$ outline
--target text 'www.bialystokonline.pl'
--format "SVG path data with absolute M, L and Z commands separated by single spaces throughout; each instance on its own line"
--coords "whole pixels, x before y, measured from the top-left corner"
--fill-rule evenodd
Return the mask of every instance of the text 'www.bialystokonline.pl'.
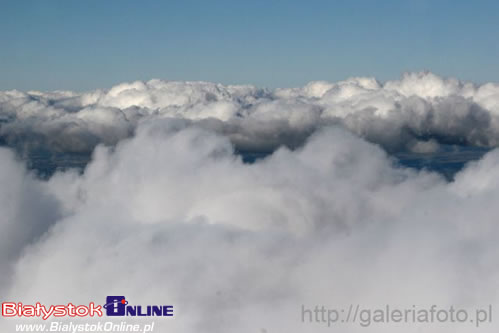
M 434 305 L 425 307 L 413 305 L 407 308 L 393 307 L 386 305 L 377 308 L 351 304 L 347 307 L 341 308 L 329 308 L 323 305 L 305 306 L 301 305 L 301 319 L 302 323 L 323 325 L 329 327 L 340 324 L 354 324 L 364 327 L 369 327 L 375 325 L 400 324 L 432 324 L 455 323 L 472 325 L 478 327 L 492 324 L 492 304 L 482 308 L 470 309 L 463 309 L 455 306 L 441 307 Z
M 16 332 L 69 332 L 73 333 L 82 332 L 91 332 L 98 333 L 111 332 L 115 333 L 122 332 L 132 332 L 145 333 L 154 332 L 155 323 L 153 322 L 142 324 L 136 324 L 124 322 L 110 322 L 87 323 L 63 322 L 54 321 L 48 323 L 38 324 L 32 323 L 16 324 Z

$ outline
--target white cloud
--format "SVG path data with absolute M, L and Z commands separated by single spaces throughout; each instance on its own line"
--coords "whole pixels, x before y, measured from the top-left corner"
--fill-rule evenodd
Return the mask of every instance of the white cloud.
M 499 185 L 494 179 L 499 167 L 499 153 L 495 150 L 464 170 L 450 183 L 435 174 L 394 167 L 389 157 L 379 148 L 337 127 L 324 129 L 313 135 L 304 147 L 293 151 L 283 148 L 264 160 L 251 164 L 241 163 L 227 137 L 172 118 L 141 123 L 133 138 L 122 141 L 114 148 L 98 147 L 83 176 L 73 172 L 57 173 L 47 181 L 37 180 L 25 171 L 9 152 L 0 150 L 0 194 L 2 249 L 1 276 L 8 276 L 0 284 L 2 298 L 17 301 L 54 303 L 99 301 L 109 294 L 124 294 L 136 304 L 173 303 L 178 315 L 171 321 L 156 320 L 159 331 L 198 332 L 321 332 L 322 325 L 300 323 L 301 304 L 343 307 L 357 303 L 366 306 L 382 306 L 387 303 L 410 307 L 414 305 L 499 306 L 497 291 L 499 272 L 497 265 L 499 229 L 497 225 Z M 469 332 L 470 326 L 462 324 L 450 327 L 435 325 L 425 327 L 425 332 Z M 367 332 L 400 332 L 400 326 L 372 326 Z M 359 325 L 338 324 L 342 332 L 359 332 Z M 418 332 L 420 327 L 409 325 L 403 327 L 404 332 Z M 498 329 L 495 322 L 481 331 L 490 332 Z M 0 325 L 8 329 L 13 321 L 2 321 Z M 284 105 L 282 101 L 265 103 Z
M 131 135 L 140 122 L 169 118 L 182 119 L 228 136 L 241 149 L 270 151 L 282 145 L 293 147 L 301 145 L 308 136 L 319 128 L 333 124 L 340 124 L 354 133 L 389 150 L 410 150 L 417 142 L 433 140 L 437 143 L 465 144 L 495 148 L 499 141 L 499 84 L 489 83 L 479 86 L 452 79 L 443 79 L 431 73 L 407 73 L 399 80 L 380 83 L 372 78 L 354 78 L 335 83 L 313 82 L 301 88 L 268 90 L 247 86 L 227 86 L 204 82 L 175 82 L 155 80 L 120 84 L 106 91 L 100 90 L 87 93 L 59 92 L 46 93 L 9 91 L 0 93 L 0 139 L 12 146 L 40 146 L 61 151 L 91 151 L 97 143 L 114 144 Z
M 246 86 L 228 86 L 199 82 L 165 82 L 157 80 L 121 84 L 109 90 L 79 94 L 71 92 L 0 92 L 0 134 L 11 145 L 39 144 L 63 151 L 87 151 L 98 145 L 83 175 L 74 171 L 58 172 L 45 182 L 36 178 L 5 147 L 0 150 L 0 293 L 2 300 L 30 302 L 40 301 L 49 304 L 103 302 L 106 295 L 123 294 L 136 304 L 174 303 L 177 315 L 173 321 L 156 320 L 159 331 L 194 332 L 322 332 L 322 324 L 301 324 L 301 304 L 347 307 L 351 304 L 376 307 L 388 304 L 403 307 L 441 305 L 468 308 L 498 305 L 498 247 L 499 151 L 493 150 L 479 161 L 470 164 L 449 183 L 439 175 L 397 167 L 383 150 L 362 137 L 390 149 L 406 149 L 422 153 L 438 151 L 440 143 L 464 143 L 494 147 L 499 137 L 499 86 L 491 83 L 480 86 L 440 78 L 430 73 L 416 73 L 382 84 L 371 78 L 355 78 L 336 83 L 314 82 L 302 88 L 267 90 Z M 245 165 L 234 153 L 234 142 L 239 149 L 268 150 L 284 144 L 298 149 L 282 147 L 264 160 Z M 424 332 L 469 332 L 472 326 L 462 324 L 453 326 L 425 325 Z M 361 329 L 367 332 L 400 332 L 401 326 L 389 325 Z M 359 332 L 359 325 L 337 324 L 342 332 Z M 1 320 L 0 329 L 8 332 L 13 321 Z M 420 332 L 418 325 L 402 326 L 404 332 Z M 499 326 L 494 322 L 480 331 L 495 332 Z

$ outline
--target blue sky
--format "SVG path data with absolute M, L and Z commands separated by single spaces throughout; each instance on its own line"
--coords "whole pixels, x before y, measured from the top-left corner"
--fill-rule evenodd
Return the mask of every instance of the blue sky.
M 246 83 L 270 87 L 298 86 L 313 80 L 338 80 L 353 76 L 374 76 L 381 80 L 398 78 L 403 71 L 428 70 L 444 76 L 452 76 L 476 82 L 499 81 L 499 1 L 421 0 L 309 1 L 226 1 L 175 1 L 96 1 L 92 0 L 78 1 L 0 1 L 0 89 L 83 90 L 108 87 L 119 82 L 155 78 L 174 80 L 202 80 L 226 83 Z

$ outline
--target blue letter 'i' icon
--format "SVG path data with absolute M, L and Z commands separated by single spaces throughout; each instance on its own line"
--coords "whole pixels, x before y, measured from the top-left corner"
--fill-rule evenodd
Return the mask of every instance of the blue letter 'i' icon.
M 124 316 L 126 311 L 125 312 L 127 302 L 125 301 L 125 297 L 123 296 L 107 296 L 106 301 L 106 305 L 105 303 L 104 307 L 106 310 L 106 315 L 109 316 Z

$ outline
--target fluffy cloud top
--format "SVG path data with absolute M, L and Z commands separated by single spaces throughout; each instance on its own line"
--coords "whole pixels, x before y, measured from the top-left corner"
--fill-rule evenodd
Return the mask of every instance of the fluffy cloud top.
M 19 148 L 42 147 L 57 151 L 90 152 L 99 143 L 112 145 L 130 136 L 141 122 L 170 118 L 179 119 L 227 136 L 240 150 L 259 151 L 271 151 L 282 145 L 297 147 L 303 144 L 307 137 L 318 129 L 335 123 L 370 141 L 380 144 L 388 150 L 432 151 L 438 149 L 438 143 L 461 144 L 495 148 L 499 142 L 499 84 L 490 83 L 478 86 L 453 79 L 444 79 L 430 73 L 408 73 L 400 79 L 382 84 L 371 78 L 354 78 L 335 83 L 312 82 L 301 88 L 268 90 L 247 86 L 227 86 L 204 82 L 168 82 L 156 80 L 120 84 L 106 91 L 100 90 L 87 93 L 57 92 L 52 93 L 8 91 L 0 93 L 0 141 Z

